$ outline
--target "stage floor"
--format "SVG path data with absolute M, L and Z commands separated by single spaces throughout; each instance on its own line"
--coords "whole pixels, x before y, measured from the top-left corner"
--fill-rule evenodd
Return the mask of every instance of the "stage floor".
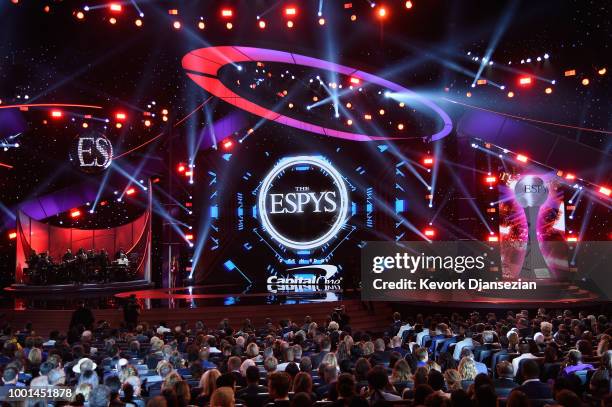
M 115 309 L 121 307 L 125 299 L 133 295 L 137 298 L 144 309 L 193 309 L 226 306 L 249 306 L 311 304 L 361 299 L 361 292 L 355 289 L 333 290 L 310 287 L 302 288 L 301 292 L 270 292 L 269 287 L 248 286 L 232 284 L 200 285 L 172 288 L 153 288 L 146 281 L 133 284 L 116 283 L 99 286 L 94 285 L 70 286 L 6 288 L 0 303 L 0 309 L 29 310 L 64 310 L 73 309 L 79 301 L 84 300 L 91 309 Z M 566 307 L 589 306 L 610 303 L 602 300 L 593 292 L 569 283 L 560 284 L 556 283 L 548 286 L 539 296 L 515 298 L 498 295 L 481 296 L 469 298 L 464 295 L 452 295 L 448 292 L 399 292 L 395 295 L 385 297 L 384 301 L 396 303 L 402 306 L 428 307 L 473 309 L 478 308 L 502 309 L 522 307 L 535 308 L 542 306 L 547 307 Z

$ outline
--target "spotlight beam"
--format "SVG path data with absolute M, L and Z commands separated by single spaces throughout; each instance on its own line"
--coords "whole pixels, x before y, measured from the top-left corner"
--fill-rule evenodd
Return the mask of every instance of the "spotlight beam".
M 484 69 L 491 59 L 493 53 L 511 21 L 518 4 L 518 1 L 514 0 L 508 3 L 501 18 L 496 25 L 496 29 L 487 47 L 485 54 L 482 59 L 478 70 L 471 85 L 474 86 L 480 77 Z

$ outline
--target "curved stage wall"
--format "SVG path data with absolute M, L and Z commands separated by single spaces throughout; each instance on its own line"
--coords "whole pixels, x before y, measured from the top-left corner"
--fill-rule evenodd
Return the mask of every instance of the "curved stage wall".
M 92 249 L 98 251 L 105 248 L 111 257 L 122 247 L 129 257 L 138 255 L 138 264 L 136 270 L 136 279 L 151 281 L 151 225 L 152 221 L 151 188 L 149 188 L 149 200 L 147 209 L 143 215 L 131 222 L 114 228 L 98 229 L 82 229 L 53 226 L 36 220 L 20 211 L 17 217 L 17 231 L 18 235 L 17 244 L 15 280 L 16 284 L 25 284 L 24 270 L 27 266 L 26 261 L 33 251 L 40 253 L 48 250 L 51 257 L 56 261 L 61 258 L 69 247 L 75 254 L 80 247 L 88 250 Z

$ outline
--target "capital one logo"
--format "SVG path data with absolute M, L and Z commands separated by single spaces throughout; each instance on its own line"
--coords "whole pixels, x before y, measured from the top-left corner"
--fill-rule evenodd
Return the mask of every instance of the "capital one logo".
M 82 171 L 91 173 L 101 171 L 109 167 L 112 161 L 113 150 L 110 140 L 101 134 L 90 134 L 77 136 L 73 142 L 70 158 L 74 165 L 78 167 Z
M 300 156 L 283 158 L 263 179 L 258 196 L 258 211 L 261 223 L 266 232 L 277 242 L 286 247 L 296 250 L 310 250 L 321 246 L 330 241 L 341 229 L 347 220 L 348 206 L 348 195 L 345 183 L 340 173 L 324 158 L 316 156 Z

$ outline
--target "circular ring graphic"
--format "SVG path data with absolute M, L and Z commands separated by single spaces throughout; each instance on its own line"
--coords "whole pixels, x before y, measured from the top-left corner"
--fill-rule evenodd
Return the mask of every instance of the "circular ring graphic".
M 432 141 L 436 141 L 445 137 L 452 131 L 452 122 L 448 114 L 435 103 L 419 94 L 400 85 L 375 75 L 349 67 L 331 62 L 298 54 L 268 49 L 238 46 L 220 46 L 193 50 L 183 57 L 182 65 L 191 79 L 208 92 L 241 109 L 253 114 L 272 121 L 303 130 L 331 137 L 356 141 L 390 140 L 399 138 L 375 136 L 332 129 L 286 116 L 252 102 L 235 93 L 222 83 L 218 76 L 219 70 L 226 65 L 247 62 L 276 62 L 310 67 L 327 70 L 359 79 L 364 82 L 373 83 L 394 92 L 405 93 L 414 98 L 437 114 L 443 122 L 443 127 L 437 132 L 430 136 Z
M 340 230 L 346 221 L 348 212 L 348 194 L 346 186 L 340 173 L 328 162 L 321 157 L 305 156 L 298 156 L 283 159 L 267 174 L 262 183 L 258 198 L 258 209 L 263 227 L 270 235 L 274 239 L 284 246 L 297 250 L 309 250 L 320 246 L 326 243 L 334 237 Z M 338 215 L 332 227 L 325 233 L 319 237 L 309 241 L 301 242 L 290 239 L 280 234 L 271 223 L 268 216 L 266 205 L 266 196 L 273 180 L 282 172 L 294 165 L 301 164 L 312 165 L 321 169 L 331 176 L 332 180 L 338 186 L 340 197 L 340 207 Z

